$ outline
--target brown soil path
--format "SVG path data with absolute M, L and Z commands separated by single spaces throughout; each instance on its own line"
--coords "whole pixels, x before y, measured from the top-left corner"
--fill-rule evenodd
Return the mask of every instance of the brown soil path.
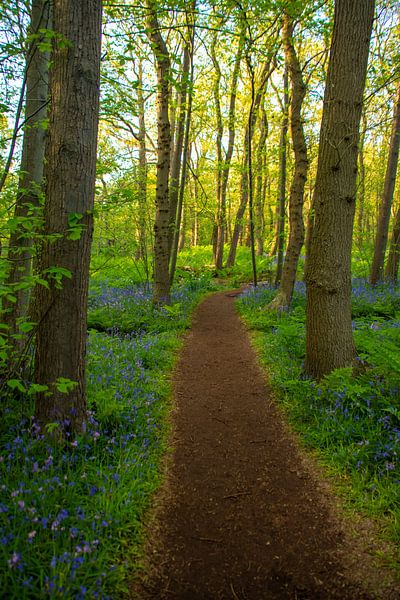
M 175 376 L 176 409 L 174 415 L 175 439 L 167 480 L 151 529 L 148 551 L 148 574 L 134 594 L 135 598 L 161 600 L 365 600 L 373 598 L 351 581 L 344 567 L 341 547 L 345 536 L 331 515 L 316 480 L 306 467 L 271 398 L 245 330 L 235 312 L 233 294 L 223 293 L 208 297 L 197 310 L 192 330 L 188 335 Z

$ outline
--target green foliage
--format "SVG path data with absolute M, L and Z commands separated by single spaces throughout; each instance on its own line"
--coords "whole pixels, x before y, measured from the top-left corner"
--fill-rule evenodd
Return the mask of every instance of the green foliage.
M 151 288 L 145 285 L 130 284 L 128 288 L 107 288 L 99 278 L 91 293 L 91 302 L 101 308 L 103 320 L 108 322 L 107 311 L 112 315 L 112 327 L 107 333 L 91 332 L 88 339 L 87 384 L 90 407 L 85 433 L 72 437 L 67 423 L 49 423 L 44 436 L 33 417 L 35 393 L 47 391 L 46 387 L 14 379 L 8 381 L 8 394 L 0 407 L 0 475 L 2 483 L 0 494 L 0 576 L 3 594 L 10 600 L 24 598 L 121 598 L 127 591 L 127 581 L 141 547 L 143 516 L 149 505 L 152 494 L 160 482 L 160 461 L 164 453 L 169 426 L 170 375 L 180 344 L 180 334 L 189 321 L 191 311 L 210 286 L 210 279 L 188 277 L 186 283 L 173 289 L 172 304 L 164 309 L 153 309 Z M 60 377 L 56 382 L 58 390 L 67 393 L 76 383 Z M 124 315 L 129 312 L 135 329 L 128 332 Z M 59 443 L 52 443 L 49 434 L 54 434 Z
M 364 282 L 356 281 L 353 288 L 353 311 L 371 315 L 353 323 L 360 364 L 356 369 L 339 369 L 324 378 L 320 383 L 304 378 L 302 370 L 305 348 L 304 307 L 304 290 L 297 284 L 292 310 L 278 313 L 264 310 L 274 291 L 269 287 L 246 291 L 237 304 L 245 320 L 255 332 L 254 340 L 262 361 L 268 370 L 274 390 L 290 421 L 308 447 L 317 449 L 321 460 L 340 481 L 346 481 L 346 494 L 353 504 L 366 513 L 381 517 L 389 516 L 388 526 L 394 539 L 399 539 L 400 461 L 400 328 L 398 319 L 387 319 L 387 309 L 397 305 L 400 289 L 387 286 L 372 288 Z M 386 319 L 381 316 L 384 308 Z

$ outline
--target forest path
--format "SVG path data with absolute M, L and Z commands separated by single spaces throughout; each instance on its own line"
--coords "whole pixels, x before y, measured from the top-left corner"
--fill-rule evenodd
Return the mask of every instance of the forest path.
M 247 332 L 235 312 L 233 294 L 226 292 L 207 297 L 196 311 L 192 329 L 188 334 L 174 377 L 175 400 L 173 452 L 168 465 L 168 477 L 161 494 L 149 535 L 146 576 L 133 593 L 134 598 L 161 600 L 356 600 L 373 598 L 351 580 L 351 567 L 345 565 L 344 534 L 329 509 L 329 504 L 316 478 L 303 460 L 274 403 L 250 344 Z

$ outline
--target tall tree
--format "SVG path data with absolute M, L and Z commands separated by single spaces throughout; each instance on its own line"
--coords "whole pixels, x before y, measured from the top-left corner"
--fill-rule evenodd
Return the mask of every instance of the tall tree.
M 157 172 L 156 195 L 156 212 L 154 226 L 154 291 L 153 300 L 155 304 L 161 304 L 168 303 L 170 299 L 169 253 L 170 229 L 170 214 L 169 181 L 171 145 L 171 131 L 169 117 L 171 66 L 170 58 L 167 46 L 162 36 L 156 10 L 156 3 L 152 0 L 146 0 L 146 6 L 148 11 L 147 24 L 147 34 L 151 43 L 156 60 L 157 68 Z
M 244 25 L 244 21 L 242 19 L 238 43 L 231 80 L 230 91 L 228 119 L 228 142 L 225 157 L 223 157 L 222 147 L 223 129 L 223 125 L 219 95 L 219 83 L 221 76 L 221 70 L 217 60 L 215 49 L 216 40 L 211 47 L 212 53 L 213 63 L 217 73 L 216 82 L 214 86 L 214 94 L 217 117 L 217 202 L 218 206 L 217 211 L 217 229 L 215 251 L 215 265 L 217 269 L 222 269 L 223 264 L 224 246 L 226 234 L 226 206 L 227 192 L 230 168 L 234 148 L 235 134 L 236 101 L 237 95 L 238 82 L 245 38 L 244 34 L 245 30 Z
M 278 286 L 281 280 L 283 263 L 285 241 L 286 201 L 287 162 L 287 143 L 288 121 L 289 93 L 289 73 L 288 69 L 287 58 L 285 58 L 285 66 L 283 80 L 283 91 L 282 118 L 279 149 L 279 186 L 278 191 L 277 214 L 276 241 L 275 245 L 277 256 L 277 265 L 275 277 L 275 286 Z
M 396 98 L 394 105 L 392 127 L 383 193 L 381 203 L 378 221 L 373 260 L 371 270 L 370 281 L 373 285 L 383 278 L 384 263 L 388 237 L 390 217 L 399 158 L 400 136 L 400 84 L 397 90 Z
M 39 262 L 41 274 L 47 285 L 36 286 L 36 305 L 38 314 L 35 382 L 50 389 L 37 395 L 36 415 L 42 426 L 54 422 L 78 431 L 83 429 L 86 415 L 85 360 L 87 333 L 86 313 L 90 254 L 92 235 L 98 121 L 102 0 L 53 0 L 53 27 L 56 37 L 53 50 L 50 86 L 51 105 L 48 140 L 46 146 L 44 232 L 46 240 L 43 244 Z
M 28 38 L 28 47 L 25 72 L 26 87 L 25 106 L 25 121 L 17 196 L 14 211 L 14 225 L 9 238 L 7 283 L 13 296 L 13 303 L 5 300 L 2 307 L 5 312 L 4 319 L 9 328 L 8 333 L 13 346 L 20 353 L 25 342 L 21 336 L 13 337 L 18 332 L 18 323 L 26 315 L 29 293 L 29 283 L 27 279 L 31 272 L 33 233 L 38 215 L 39 199 L 42 184 L 46 130 L 45 123 L 48 99 L 48 73 L 49 53 L 40 47 L 46 47 L 46 31 L 50 26 L 50 0 L 33 0 L 31 8 L 31 20 Z
M 282 33 L 285 56 L 291 83 L 291 96 L 289 112 L 289 121 L 295 159 L 294 173 L 291 185 L 289 201 L 289 224 L 290 228 L 289 239 L 287 246 L 278 293 L 270 305 L 270 308 L 276 309 L 287 307 L 290 303 L 296 278 L 297 264 L 304 241 L 304 226 L 303 217 L 304 189 L 307 178 L 308 166 L 307 147 L 305 137 L 301 112 L 306 90 L 301 68 L 294 45 L 293 36 L 294 24 L 293 19 L 286 11 L 284 18 Z
M 355 208 L 357 161 L 360 122 L 375 2 L 371 0 L 335 0 L 334 21 L 320 135 L 318 163 L 313 205 L 314 213 L 314 224 L 306 272 L 307 295 L 305 372 L 317 379 L 337 368 L 351 366 L 355 357 L 355 348 L 352 334 L 351 311 L 351 247 Z
M 244 138 L 244 154 L 242 164 L 242 171 L 240 183 L 241 194 L 239 207 L 236 214 L 235 223 L 226 265 L 231 268 L 235 263 L 237 247 L 243 226 L 243 220 L 249 197 L 249 150 L 256 125 L 260 106 L 263 99 L 268 81 L 274 69 L 271 65 L 271 61 L 267 60 L 263 64 L 260 71 L 258 85 L 255 92 L 250 114 L 246 124 Z

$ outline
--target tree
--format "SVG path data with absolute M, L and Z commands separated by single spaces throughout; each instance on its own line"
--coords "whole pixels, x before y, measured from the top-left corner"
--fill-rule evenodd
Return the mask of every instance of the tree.
M 170 211 L 169 182 L 171 143 L 171 131 L 169 117 L 170 87 L 170 59 L 167 46 L 161 34 L 156 11 L 156 3 L 152 0 L 147 0 L 146 5 L 148 10 L 147 27 L 147 34 L 152 45 L 157 65 L 157 159 L 156 210 L 154 229 L 154 293 L 153 300 L 155 304 L 169 303 L 170 298 L 169 251 L 170 229 Z
M 292 17 L 286 12 L 284 18 L 282 34 L 287 67 L 289 72 L 291 84 L 291 97 L 289 113 L 289 120 L 295 158 L 295 165 L 293 179 L 291 185 L 289 201 L 289 220 L 290 228 L 289 239 L 286 251 L 278 293 L 270 305 L 272 309 L 286 308 L 290 303 L 295 283 L 298 260 L 304 241 L 304 228 L 303 215 L 304 193 L 305 184 L 307 179 L 308 165 L 307 149 L 301 113 L 302 106 L 306 91 L 306 87 L 304 83 L 301 68 L 293 42 L 293 35 L 294 25 Z
M 393 200 L 399 156 L 400 138 L 400 84 L 397 90 L 396 99 L 394 105 L 392 127 L 387 165 L 385 177 L 384 187 L 380 209 L 376 236 L 374 250 L 373 260 L 371 270 L 370 281 L 373 285 L 383 278 L 384 262 L 388 237 L 391 208 Z
M 25 342 L 22 336 L 12 338 L 19 333 L 18 326 L 19 322 L 26 314 L 29 295 L 29 283 L 27 279 L 31 272 L 33 234 L 35 222 L 37 219 L 43 174 L 44 154 L 46 133 L 45 126 L 48 98 L 48 69 L 49 53 L 40 46 L 45 46 L 45 32 L 50 26 L 50 0 L 33 0 L 31 8 L 31 21 L 29 31 L 25 75 L 26 82 L 24 131 L 18 187 L 13 219 L 14 225 L 10 235 L 8 255 L 8 272 L 7 283 L 13 295 L 13 302 L 4 300 L 2 309 L 6 312 L 4 319 L 9 328 L 8 332 L 13 346 L 20 353 Z
M 41 425 L 56 423 L 63 427 L 78 431 L 83 430 L 86 416 L 85 355 L 87 335 L 86 319 L 90 250 L 92 238 L 98 120 L 102 0 L 53 0 L 53 27 L 56 37 L 53 48 L 50 88 L 51 105 L 48 140 L 46 146 L 44 232 L 45 240 L 38 260 L 43 284 L 37 286 L 35 298 L 38 322 L 37 329 L 35 371 L 35 383 L 44 387 L 36 398 L 36 416 Z
M 355 4 L 352 0 L 336 0 L 333 29 L 320 135 L 318 163 L 313 205 L 314 213 L 314 222 L 306 273 L 307 294 L 305 371 L 308 375 L 317 379 L 337 368 L 351 366 L 355 357 L 355 348 L 352 334 L 351 311 L 351 248 L 355 206 L 358 142 L 360 122 L 375 2 L 371 0 L 361 0 Z

